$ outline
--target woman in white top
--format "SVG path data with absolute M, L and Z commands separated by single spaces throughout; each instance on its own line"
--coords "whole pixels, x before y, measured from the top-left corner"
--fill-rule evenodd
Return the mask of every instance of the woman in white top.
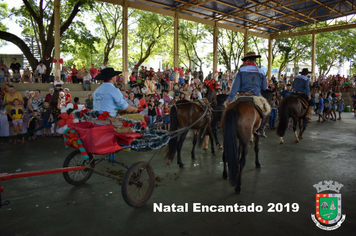
M 64 83 L 60 78 L 59 76 L 56 76 L 56 80 L 54 82 L 54 87 L 57 89 L 55 90 L 63 89 L 63 85 Z

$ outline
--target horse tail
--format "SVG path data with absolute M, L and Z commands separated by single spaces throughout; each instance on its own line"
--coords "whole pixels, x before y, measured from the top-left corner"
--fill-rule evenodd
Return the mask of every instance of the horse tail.
M 228 164 L 228 171 L 229 181 L 232 186 L 236 186 L 237 182 L 237 178 L 239 167 L 239 162 L 238 157 L 239 159 L 238 149 L 237 128 L 238 116 L 237 112 L 236 107 L 233 107 L 228 110 L 226 110 L 224 116 L 223 120 L 224 126 L 224 145 L 223 145 L 225 160 Z
M 165 159 L 168 159 L 169 161 L 173 161 L 175 155 L 177 150 L 177 147 L 178 137 L 176 137 L 171 139 L 170 138 L 169 144 L 168 142 L 167 149 Z M 179 125 L 178 123 L 177 108 L 176 106 L 172 106 L 171 110 L 170 111 L 170 131 L 174 131 L 178 129 Z
M 279 117 L 279 122 L 277 128 L 277 133 L 279 137 L 283 137 L 285 133 L 285 131 L 288 125 L 289 120 L 288 105 L 289 104 L 288 101 L 289 99 L 286 98 L 281 101 L 278 111 Z

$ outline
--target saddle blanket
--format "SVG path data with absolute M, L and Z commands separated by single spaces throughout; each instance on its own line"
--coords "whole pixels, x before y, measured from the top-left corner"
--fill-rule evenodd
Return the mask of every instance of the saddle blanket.
M 250 101 L 256 106 L 260 109 L 264 117 L 265 116 L 271 113 L 271 107 L 267 100 L 264 97 L 260 96 L 238 96 L 234 99 L 237 101 L 240 100 L 240 101 L 244 100 L 246 101 Z

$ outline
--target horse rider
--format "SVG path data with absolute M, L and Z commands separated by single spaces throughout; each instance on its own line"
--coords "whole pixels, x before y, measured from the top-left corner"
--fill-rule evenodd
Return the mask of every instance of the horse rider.
M 137 113 L 137 108 L 129 105 L 124 99 L 122 94 L 120 90 L 115 87 L 114 85 L 116 81 L 116 76 L 122 73 L 121 71 L 116 71 L 112 68 L 106 68 L 100 71 L 102 72 L 94 78 L 97 80 L 103 80 L 103 83 L 97 88 L 93 94 L 93 101 L 94 99 L 93 106 L 94 110 L 98 110 L 100 114 L 105 111 L 109 112 L 111 117 L 116 117 L 117 110 L 118 106 L 123 110 L 129 113 Z
M 308 71 L 308 68 L 303 68 L 301 72 L 300 73 L 299 71 L 300 75 L 296 76 L 293 82 L 293 89 L 292 94 L 295 95 L 299 96 L 303 98 L 307 101 L 308 101 L 308 108 L 306 116 L 309 124 L 311 121 L 311 115 L 315 104 L 313 99 L 311 98 L 310 89 L 310 83 L 309 79 L 307 75 L 313 72 Z
M 238 73 L 236 74 L 234 82 L 232 86 L 231 92 L 226 102 L 228 106 L 238 92 L 241 95 L 248 95 L 261 96 L 261 90 L 267 90 L 267 82 L 264 71 L 260 68 L 257 67 L 256 62 L 256 58 L 262 58 L 254 52 L 248 52 L 242 60 L 244 63 L 239 69 Z M 264 129 L 267 123 L 269 115 L 265 115 L 262 120 L 261 125 L 255 134 L 264 138 L 267 137 L 264 131 Z

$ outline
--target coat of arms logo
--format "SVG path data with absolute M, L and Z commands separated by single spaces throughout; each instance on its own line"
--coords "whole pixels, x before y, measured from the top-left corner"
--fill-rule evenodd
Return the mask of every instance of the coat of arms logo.
M 340 190 L 344 185 L 335 181 L 322 181 L 317 184 L 313 185 L 317 190 L 316 199 L 316 214 L 312 214 L 311 217 L 318 228 L 329 231 L 339 228 L 344 221 L 347 215 L 342 215 L 341 208 L 341 197 Z M 337 192 L 335 193 L 329 193 L 331 192 Z

